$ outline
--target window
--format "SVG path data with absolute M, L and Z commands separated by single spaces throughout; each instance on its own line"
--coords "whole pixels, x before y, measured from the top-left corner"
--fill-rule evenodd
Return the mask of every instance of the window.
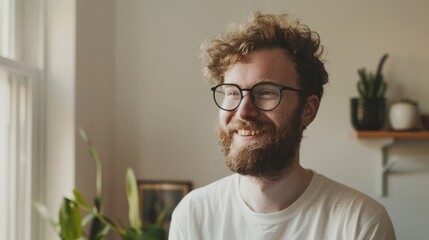
M 21 50 L 17 38 L 20 27 L 15 23 L 19 22 L 19 6 L 23 0 L 0 0 L 0 213 L 0 239 L 30 240 L 32 232 L 31 221 L 31 200 L 33 193 L 33 170 L 32 166 L 36 160 L 37 152 L 33 142 L 36 121 L 35 112 L 37 105 L 36 93 L 38 81 L 38 72 L 32 67 L 20 60 L 16 53 Z
M 0 202 L 2 211 L 0 228 L 0 239 L 29 239 L 24 236 L 29 229 L 29 224 L 31 208 L 31 167 L 32 159 L 31 136 L 31 125 L 32 121 L 31 112 L 31 91 L 29 75 L 23 74 L 10 69 L 6 68 L 2 60 L 0 62 L 0 93 L 1 97 L 0 104 L 1 127 L 0 132 L 0 152 L 2 160 L 0 164 Z
M 14 0 L 0 0 L 0 55 L 7 58 L 14 58 L 13 53 L 14 47 L 12 46 L 14 42 L 15 28 L 14 14 L 15 2 Z

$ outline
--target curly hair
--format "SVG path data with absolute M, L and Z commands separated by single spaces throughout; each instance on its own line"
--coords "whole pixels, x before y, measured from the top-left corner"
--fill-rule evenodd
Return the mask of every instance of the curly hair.
M 299 76 L 298 81 L 304 96 L 317 95 L 320 99 L 323 94 L 323 85 L 328 82 L 328 75 L 321 57 L 323 53 L 323 46 L 320 45 L 320 38 L 318 34 L 310 30 L 308 26 L 300 23 L 299 20 L 289 20 L 287 14 L 277 15 L 255 12 L 248 22 L 241 24 L 231 24 L 224 32 L 210 40 L 202 43 L 201 47 L 203 63 L 203 73 L 205 78 L 211 83 L 218 84 L 223 82 L 224 74 L 230 66 L 237 62 L 241 61 L 249 54 L 255 51 L 263 49 L 279 47 L 285 49 L 288 54 L 294 63 Z

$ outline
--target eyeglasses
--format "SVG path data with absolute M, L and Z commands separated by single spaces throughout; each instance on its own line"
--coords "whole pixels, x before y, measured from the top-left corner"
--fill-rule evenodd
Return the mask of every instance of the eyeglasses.
M 258 83 L 251 88 L 243 89 L 235 84 L 220 84 L 211 88 L 211 90 L 213 93 L 213 97 L 216 104 L 220 109 L 227 111 L 232 111 L 238 108 L 244 98 L 243 93 L 245 91 L 250 91 L 250 98 L 255 107 L 260 110 L 265 111 L 270 111 L 277 107 L 281 101 L 282 95 L 282 91 L 285 90 L 292 91 L 300 93 L 302 90 L 293 88 L 290 87 L 282 86 L 272 83 Z

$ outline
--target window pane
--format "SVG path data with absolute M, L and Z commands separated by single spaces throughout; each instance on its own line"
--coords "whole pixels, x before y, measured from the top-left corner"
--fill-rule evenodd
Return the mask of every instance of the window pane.
M 10 104 L 9 101 L 10 97 L 9 90 L 9 83 L 7 79 L 7 76 L 4 71 L 0 71 L 0 212 L 7 213 L 8 204 L 7 203 L 8 198 L 7 197 L 8 179 L 7 171 L 8 167 L 7 163 L 8 147 L 8 136 L 9 116 L 10 118 L 9 109 Z M 7 239 L 7 220 L 6 214 L 0 214 L 0 239 Z
M 14 16 L 11 10 L 12 9 L 11 7 L 14 2 L 13 0 L 0 0 L 0 53 L 3 57 L 10 58 L 10 49 L 10 42 L 12 34 L 13 29 L 12 28 L 12 23 L 15 21 L 12 21 Z
M 33 120 L 33 89 L 38 73 L 29 66 L 33 66 L 35 62 L 19 62 L 19 54 L 23 52 L 23 36 L 30 36 L 37 39 L 40 30 L 38 26 L 39 6 L 39 0 L 0 0 L 0 214 L 0 240 L 6 239 L 17 240 L 28 240 L 38 238 L 33 235 L 31 210 L 32 176 L 32 164 L 37 154 L 32 142 Z M 39 55 L 36 49 L 40 46 L 38 42 L 27 49 L 24 56 L 32 56 L 36 59 Z
M 0 173 L 0 213 L 0 239 L 12 239 L 21 240 L 28 239 L 31 204 L 31 150 L 30 146 L 31 140 L 30 126 L 31 120 L 29 104 L 28 79 L 24 76 L 0 69 Z

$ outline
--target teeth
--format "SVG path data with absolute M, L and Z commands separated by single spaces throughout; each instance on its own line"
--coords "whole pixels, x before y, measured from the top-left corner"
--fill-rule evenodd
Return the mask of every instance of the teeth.
M 258 130 L 238 130 L 238 134 L 241 136 L 252 136 L 260 134 L 260 131 Z

